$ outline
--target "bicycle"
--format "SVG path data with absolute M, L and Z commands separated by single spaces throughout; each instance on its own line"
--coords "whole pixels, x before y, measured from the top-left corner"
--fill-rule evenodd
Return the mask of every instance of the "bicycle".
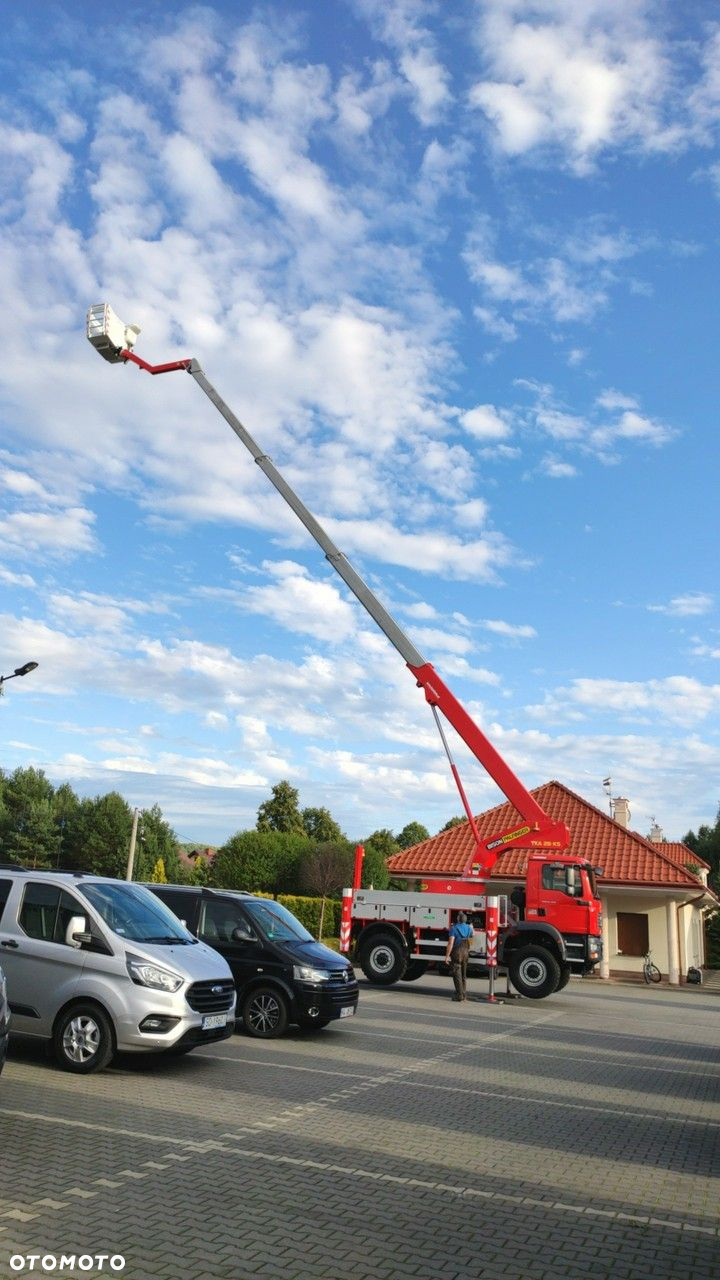
M 646 984 L 657 984 L 661 982 L 661 970 L 651 961 L 651 953 L 649 952 L 644 956 L 643 967 L 643 976 Z

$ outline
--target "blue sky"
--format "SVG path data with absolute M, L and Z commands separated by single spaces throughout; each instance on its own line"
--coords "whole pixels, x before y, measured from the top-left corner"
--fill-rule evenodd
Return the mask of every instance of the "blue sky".
M 289 777 L 305 805 L 327 805 L 351 838 L 418 818 L 434 832 L 460 808 L 428 708 L 404 667 L 186 374 L 155 378 L 100 360 L 83 337 L 86 306 L 107 298 L 124 320 L 141 325 L 137 352 L 153 364 L 192 355 L 529 787 L 555 777 L 604 807 L 603 778 L 630 800 L 633 826 L 646 832 L 654 816 L 671 839 L 714 817 L 720 795 L 717 443 L 720 24 L 714 4 L 472 0 L 320 0 L 314 3 L 148 4 L 115 23 L 89 3 L 48 4 L 5 15 L 0 96 L 2 345 L 0 368 L 0 659 L 4 673 L 33 658 L 39 670 L 7 686 L 2 713 L 2 766 L 34 764 L 86 795 L 119 788 L 132 804 L 159 803 L 181 837 L 218 842 L 248 824 L 275 781 Z M 495 787 L 459 743 L 456 755 L 476 812 L 500 800 Z

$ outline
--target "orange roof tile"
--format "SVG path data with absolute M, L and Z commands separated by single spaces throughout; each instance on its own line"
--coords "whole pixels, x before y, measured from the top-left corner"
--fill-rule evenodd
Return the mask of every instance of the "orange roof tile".
M 571 831 L 570 855 L 589 859 L 595 865 L 603 868 L 602 884 L 629 884 L 662 887 L 701 888 L 696 877 L 685 869 L 684 860 L 669 856 L 665 849 L 685 846 L 653 844 L 641 836 L 622 827 L 606 814 L 559 782 L 551 781 L 533 790 L 532 794 L 547 813 L 557 822 L 565 822 Z M 407 876 L 459 876 L 475 848 L 469 824 L 466 822 L 398 853 L 388 860 L 390 875 Z M 480 835 L 487 838 L 520 822 L 521 816 L 510 803 L 505 803 L 479 815 L 476 820 Z M 523 878 L 527 867 L 528 850 L 512 849 L 500 855 L 491 874 L 494 879 Z M 691 861 L 698 861 L 687 849 Z
M 708 871 L 712 869 L 709 864 L 682 842 L 675 842 L 663 841 L 657 846 L 662 853 L 678 865 L 686 867 L 692 865 Z

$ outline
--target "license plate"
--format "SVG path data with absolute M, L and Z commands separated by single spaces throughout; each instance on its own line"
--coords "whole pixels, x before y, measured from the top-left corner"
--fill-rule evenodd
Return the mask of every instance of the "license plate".
M 217 1014 L 203 1017 L 202 1024 L 202 1029 L 206 1030 L 223 1027 L 227 1022 L 227 1014 Z
M 355 1011 L 355 1006 L 346 1006 L 341 1008 L 340 1013 L 340 1018 L 348 1017 L 354 1015 Z

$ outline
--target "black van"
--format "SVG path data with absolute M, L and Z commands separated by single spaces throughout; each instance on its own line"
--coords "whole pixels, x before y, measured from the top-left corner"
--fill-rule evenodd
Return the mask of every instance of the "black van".
M 290 1023 L 307 1030 L 323 1029 L 330 1021 L 355 1015 L 360 990 L 351 964 L 344 958 L 318 942 L 291 913 L 278 902 L 241 892 L 159 884 L 146 884 L 186 925 L 189 931 L 224 957 L 233 975 L 238 993 L 237 1012 L 247 1032 L 252 1036 L 268 1038 L 281 1036 Z

